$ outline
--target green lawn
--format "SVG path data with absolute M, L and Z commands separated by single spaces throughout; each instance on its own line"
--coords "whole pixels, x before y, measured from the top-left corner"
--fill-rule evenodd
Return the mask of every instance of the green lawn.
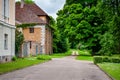
M 77 60 L 84 60 L 89 61 L 93 61 L 93 57 L 91 56 L 90 51 L 86 50 L 79 50 L 78 53 L 79 51 L 79 56 L 76 57 Z
M 70 50 L 64 53 L 54 53 L 51 55 L 49 56 L 52 58 L 62 58 L 68 56 L 70 56 L 72 52 L 72 50 Z
M 77 56 L 76 59 L 79 60 L 84 60 L 89 61 L 93 61 L 93 57 L 91 56 Z
M 90 51 L 86 50 L 79 50 L 78 53 L 79 51 L 79 55 L 84 56 L 91 56 L 91 55 Z
M 66 56 L 70 56 L 64 53 L 56 53 L 51 55 L 49 55 L 53 58 L 62 58 Z
M 29 66 L 31 66 L 37 64 L 42 63 L 46 61 L 49 61 L 47 60 L 38 60 L 35 58 L 26 58 L 24 59 L 18 59 L 17 61 L 5 63 L 0 64 L 0 74 L 8 72 L 19 69 Z
M 98 66 L 106 72 L 116 80 L 120 80 L 120 64 L 112 63 L 105 63 L 101 64 L 98 64 Z

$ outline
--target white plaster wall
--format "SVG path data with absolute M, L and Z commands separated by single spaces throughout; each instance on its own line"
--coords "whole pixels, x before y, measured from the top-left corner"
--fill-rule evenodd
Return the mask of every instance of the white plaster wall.
M 0 56 L 2 53 L 2 46 L 3 40 L 2 35 L 3 31 L 2 28 L 3 28 L 1 24 L 0 26 Z
M 14 56 L 15 54 L 15 28 L 11 28 L 4 25 L 0 24 L 0 56 Z M 6 51 L 4 48 L 4 34 L 8 34 L 8 48 Z
M 12 42 L 11 47 L 11 52 L 12 56 L 15 56 L 15 29 L 12 28 L 11 31 L 11 44 Z
M 9 24 L 15 25 L 15 0 L 9 0 Z
M 2 20 L 2 0 L 0 0 L 0 20 Z
M 9 0 L 9 21 L 5 21 L 10 24 L 15 25 L 15 0 Z M 0 0 L 0 20 L 4 21 L 2 14 L 2 7 L 3 3 L 2 5 L 2 0 Z
M 9 4 L 9 21 L 7 21 L 3 20 L 2 11 L 2 1 L 4 0 L 0 0 L 0 56 L 14 56 L 15 54 L 15 25 L 14 27 L 15 23 L 15 0 L 8 0 L 10 1 Z M 5 50 L 4 47 L 4 34 L 8 34 L 8 50 Z

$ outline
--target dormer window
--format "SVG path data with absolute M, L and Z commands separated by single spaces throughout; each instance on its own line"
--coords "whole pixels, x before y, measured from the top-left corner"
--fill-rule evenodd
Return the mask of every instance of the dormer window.
M 34 28 L 29 28 L 29 33 L 34 33 Z

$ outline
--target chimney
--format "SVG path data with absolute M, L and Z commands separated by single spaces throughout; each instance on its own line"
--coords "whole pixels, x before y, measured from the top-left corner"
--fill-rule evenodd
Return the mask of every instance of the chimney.
M 21 0 L 21 6 L 19 7 L 23 8 L 24 6 L 24 0 Z

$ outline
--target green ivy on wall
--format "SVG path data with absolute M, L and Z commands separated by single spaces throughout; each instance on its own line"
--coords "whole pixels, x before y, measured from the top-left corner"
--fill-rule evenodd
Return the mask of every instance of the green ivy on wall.
M 37 25 L 37 23 L 29 23 L 31 24 L 27 23 L 25 24 L 20 24 L 15 26 L 18 28 L 29 28 L 29 27 Z

